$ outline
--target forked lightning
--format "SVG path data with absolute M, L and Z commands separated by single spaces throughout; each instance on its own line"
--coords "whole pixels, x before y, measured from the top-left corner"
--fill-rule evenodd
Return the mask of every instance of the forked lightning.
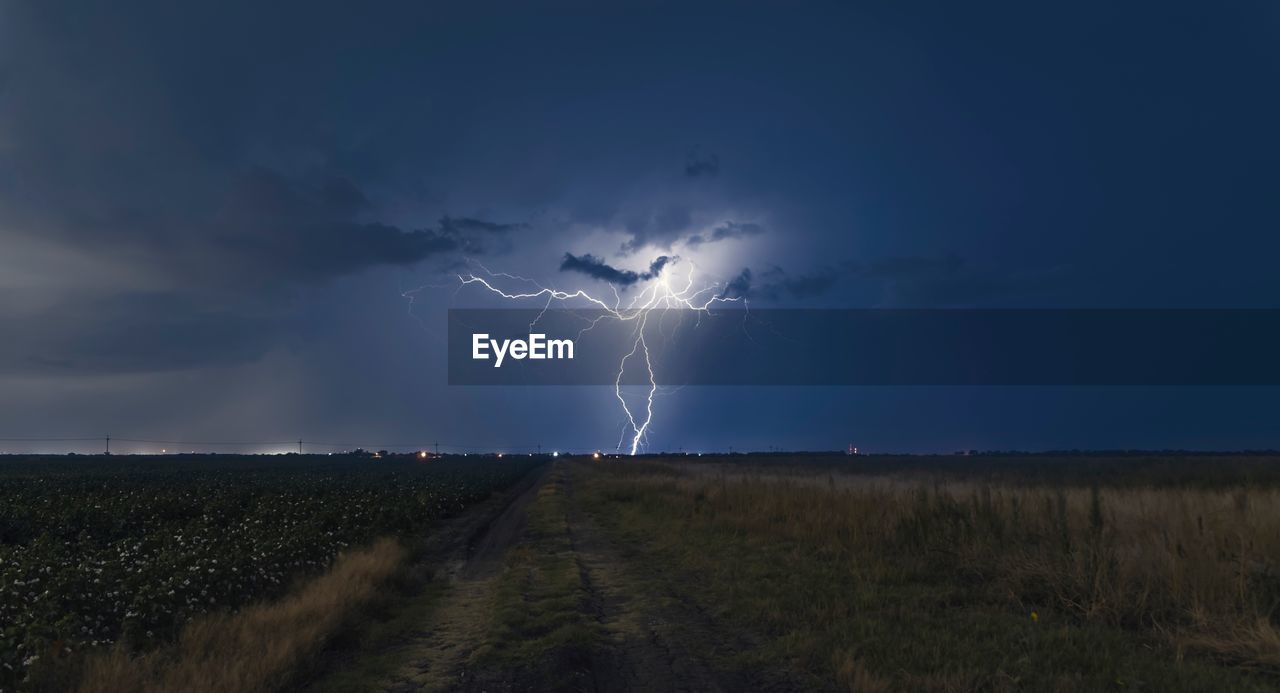
M 629 432 L 625 428 L 616 448 L 621 451 L 629 434 L 629 454 L 636 455 L 645 441 L 653 416 L 654 398 L 657 391 L 657 382 L 645 331 L 651 314 L 655 310 L 683 309 L 706 313 L 714 303 L 738 301 L 742 298 L 715 294 L 722 284 L 712 283 L 695 289 L 694 266 L 689 262 L 687 275 L 678 281 L 680 286 L 672 285 L 671 269 L 679 260 L 674 258 L 667 266 L 659 270 L 625 306 L 617 287 L 610 283 L 614 299 L 612 304 L 580 290 L 571 292 L 543 286 L 530 279 L 506 273 L 494 273 L 478 263 L 474 263 L 484 276 L 471 271 L 456 275 L 462 286 L 476 284 L 494 294 L 510 300 L 528 300 L 547 299 L 543 309 L 530 325 L 531 330 L 552 303 L 564 303 L 577 300 L 592 304 L 602 310 L 601 314 L 579 333 L 579 337 L 604 319 L 634 324 L 630 349 L 620 360 L 615 381 L 615 395 L 627 417 Z M 622 380 L 629 360 L 643 358 L 648 380 L 645 409 L 642 417 L 629 406 L 622 393 Z M 511 292 L 498 287 L 504 281 L 522 282 L 533 286 L 535 290 Z

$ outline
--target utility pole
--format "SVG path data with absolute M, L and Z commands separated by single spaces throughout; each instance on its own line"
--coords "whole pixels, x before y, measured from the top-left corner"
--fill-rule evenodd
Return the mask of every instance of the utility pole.
M 303 440 L 299 438 L 298 445 L 298 454 L 301 455 L 303 454 Z
M 434 443 L 435 456 L 439 457 L 439 445 L 438 441 Z
M 110 455 L 110 437 L 108 433 L 105 438 L 106 447 L 105 452 L 106 455 Z
M 537 450 L 539 457 L 541 454 L 541 444 L 538 444 L 537 446 Z

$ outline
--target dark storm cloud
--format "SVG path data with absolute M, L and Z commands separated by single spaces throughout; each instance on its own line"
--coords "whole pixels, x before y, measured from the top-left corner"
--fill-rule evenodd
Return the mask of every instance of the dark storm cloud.
M 743 298 L 750 298 L 752 286 L 752 271 L 748 268 L 743 268 L 741 272 L 726 283 L 718 297 L 723 298 L 736 299 Z
M 443 233 L 455 235 L 463 235 L 480 232 L 494 234 L 505 234 L 516 230 L 528 228 L 528 224 L 518 223 L 497 223 L 466 217 L 456 218 L 445 216 L 440 220 L 440 227 Z
M 224 247 L 234 259 L 263 271 L 273 270 L 274 278 L 324 279 L 352 273 L 365 268 L 383 265 L 410 265 L 432 256 L 460 249 L 459 241 L 429 229 L 406 231 L 380 223 L 362 223 L 336 220 L 278 227 L 270 233 L 226 236 Z
M 816 297 L 826 293 L 834 287 L 843 274 L 842 270 L 830 267 L 822 268 L 811 272 L 795 274 L 787 272 L 775 265 L 757 274 L 746 268 L 725 284 L 720 294 L 720 298 L 739 298 L 777 300 L 788 298 L 795 299 L 804 299 Z
M 668 246 L 693 224 L 693 211 L 689 206 L 681 204 L 670 204 L 651 214 L 632 218 L 625 226 L 632 237 L 621 245 L 620 251 L 623 254 L 630 254 L 649 244 Z
M 478 255 L 499 254 L 510 252 L 514 246 L 514 240 L 511 235 L 514 231 L 527 229 L 529 225 L 522 223 L 500 223 L 465 217 L 458 218 L 443 216 L 439 223 L 439 236 L 453 242 L 454 247 L 449 250 L 456 249 L 470 256 Z
M 702 176 L 716 176 L 719 172 L 720 166 L 719 157 L 713 153 L 705 156 L 695 151 L 690 153 L 687 157 L 684 170 L 687 177 L 696 178 Z
M 382 153 L 353 156 L 332 103 L 316 103 L 339 78 L 313 84 L 286 67 L 294 48 L 320 61 L 332 50 L 296 36 L 277 54 L 278 38 L 264 27 L 289 21 L 288 12 L 264 13 L 234 51 L 215 37 L 240 24 L 249 8 L 229 3 L 223 11 L 182 13 L 153 8 L 126 13 L 87 6 L 63 13 L 41 5 L 6 5 L 0 27 L 0 72 L 4 93 L 0 105 L 0 237 L 25 242 L 35 240 L 94 255 L 181 292 L 241 292 L 329 280 L 379 267 L 404 267 L 449 254 L 481 255 L 508 252 L 523 224 L 471 214 L 446 215 L 413 207 L 386 193 Z M 245 72 L 244 80 L 225 77 Z
M 619 286 L 629 286 L 641 281 L 654 279 L 673 258 L 666 256 L 660 256 L 650 263 L 648 271 L 644 272 L 637 272 L 630 270 L 621 270 L 606 263 L 603 259 L 590 254 L 578 256 L 566 252 L 560 266 L 560 272 L 575 272 Z
M 223 11 L 185 13 L 156 8 L 121 11 L 85 5 L 76 10 L 13 4 L 0 5 L 0 248 L 0 282 L 4 282 L 0 316 L 7 329 L 0 355 L 5 373 L 105 373 L 170 370 L 251 362 L 273 349 L 297 343 L 302 317 L 318 322 L 328 309 L 309 297 L 344 278 L 378 269 L 449 263 L 460 257 L 508 253 L 527 225 L 474 212 L 488 203 L 419 206 L 420 188 L 406 196 L 387 175 L 387 149 L 352 143 L 355 118 L 338 116 L 339 103 L 372 103 L 332 67 L 299 67 L 336 56 L 329 42 L 352 38 L 342 31 L 319 43 L 264 28 L 291 26 L 289 12 L 266 13 L 246 24 L 255 9 L 230 5 Z M 26 284 L 44 310 L 34 316 L 10 299 Z M 233 50 L 218 37 L 236 33 L 244 44 Z M 302 78 L 313 68 L 329 76 L 319 83 Z M 441 215 L 450 207 L 473 213 Z M 36 259 L 20 265 L 19 251 Z
M 897 256 L 865 262 L 849 261 L 799 272 L 790 271 L 772 264 L 757 272 L 746 267 L 726 283 L 720 294 L 721 298 L 744 298 L 767 301 L 804 301 L 825 296 L 843 285 L 855 295 L 880 307 L 978 307 L 1025 304 L 1050 299 L 1069 285 L 1073 277 L 1068 268 L 1060 266 L 1044 269 L 1027 268 L 1014 271 L 970 267 L 959 255 L 948 254 L 940 256 Z
M 174 371 L 196 367 L 235 365 L 255 361 L 274 347 L 300 339 L 305 331 L 296 318 L 261 302 L 220 300 L 169 293 L 125 293 L 106 297 L 83 294 L 68 297 L 39 314 L 7 315 L 0 311 L 0 318 L 11 331 L 0 343 L 0 374 L 93 375 Z
M 764 284 L 761 290 L 762 294 L 769 298 L 777 298 L 784 295 L 790 298 L 803 299 L 817 297 L 830 291 L 842 275 L 842 271 L 834 268 L 823 268 L 809 273 L 795 274 L 788 274 L 779 267 L 774 266 L 762 274 Z
M 137 377 L 99 379 L 100 399 L 50 394 L 91 380 L 8 377 L 0 418 L 15 430 L 78 417 L 75 426 L 102 430 L 108 417 L 145 428 L 187 402 L 202 402 L 228 431 L 271 427 L 288 411 L 321 430 L 384 431 L 396 437 L 420 435 L 425 420 L 482 444 L 581 437 L 589 419 L 612 427 L 615 411 L 581 404 L 546 408 L 545 393 L 445 393 L 421 329 L 442 313 L 453 292 L 421 292 L 415 322 L 403 310 L 400 287 L 436 282 L 435 270 L 474 253 L 497 271 L 556 273 L 561 251 L 588 237 L 623 246 L 636 270 L 690 236 L 705 267 L 751 268 L 729 278 L 723 293 L 809 306 L 1271 306 L 1280 295 L 1274 270 L 1280 202 L 1275 194 L 1280 114 L 1276 55 L 1273 18 L 1252 2 L 1209 13 L 1152 13 L 1141 5 L 1095 3 L 1064 14 L 1031 3 L 960 13 L 906 6 L 738 4 L 732 12 L 693 1 L 654 8 L 604 2 L 555 10 L 523 3 L 494 7 L 397 1 L 362 9 L 325 1 L 184 3 L 0 2 L 0 373 L 132 373 L 158 368 L 172 387 L 158 390 Z M 670 418 L 653 445 L 846 444 L 851 420 L 898 434 L 883 445 L 927 447 L 971 436 L 958 414 L 1008 427 L 1003 412 L 1067 443 L 1106 420 L 1039 415 L 1035 406 L 938 406 L 864 409 L 846 394 L 806 391 L 791 398 L 690 391 L 697 404 Z M 583 276 L 643 274 L 580 258 Z M 254 387 L 220 390 L 238 370 Z M 188 376 L 213 387 L 183 394 Z M 293 385 L 274 358 L 297 368 Z
M 669 256 L 660 256 L 651 262 L 648 272 L 641 276 L 644 279 L 650 279 L 658 276 L 664 267 L 676 258 L 673 258 Z
M 758 224 L 752 223 L 725 222 L 713 229 L 709 235 L 697 234 L 691 236 L 684 242 L 691 247 L 696 247 L 706 243 L 711 243 L 729 239 L 741 238 L 759 235 L 764 233 L 764 228 Z
M 299 183 L 262 168 L 255 168 L 243 177 L 224 209 L 211 223 L 209 235 L 215 248 L 225 255 L 229 267 L 276 278 L 321 279 L 350 273 L 376 265 L 410 265 L 431 256 L 466 248 L 472 254 L 483 249 L 476 236 L 502 232 L 511 226 L 471 219 L 443 218 L 438 229 L 402 230 L 391 225 L 360 219 L 370 206 L 362 192 L 346 179 L 329 177 L 313 185 Z

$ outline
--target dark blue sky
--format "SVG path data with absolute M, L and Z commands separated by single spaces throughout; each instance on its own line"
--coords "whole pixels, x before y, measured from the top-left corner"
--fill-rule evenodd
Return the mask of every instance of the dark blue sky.
M 1280 133 L 1280 10 L 1275 3 L 855 3 L 378 3 L 216 3 L 200 9 L 161 3 L 0 3 L 0 437 L 99 435 L 195 440 L 294 439 L 612 448 L 624 419 L 609 388 L 513 389 L 447 388 L 442 335 L 445 308 L 495 305 L 483 295 L 456 287 L 455 269 L 468 260 L 565 288 L 610 291 L 589 273 L 560 271 L 565 253 L 594 255 L 612 268 L 643 273 L 657 256 L 677 255 L 709 282 L 728 282 L 750 269 L 750 300 L 771 307 L 1280 307 Z M 786 447 L 925 451 L 961 448 L 1156 447 L 1280 447 L 1275 388 L 876 388 L 688 388 L 660 397 L 650 449 Z

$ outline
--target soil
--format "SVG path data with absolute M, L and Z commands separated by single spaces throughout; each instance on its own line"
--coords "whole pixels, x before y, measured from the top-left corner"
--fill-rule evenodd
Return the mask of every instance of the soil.
M 488 510 L 493 520 L 467 528 L 464 523 L 443 533 L 432 550 L 440 570 L 436 578 L 448 581 L 450 588 L 419 630 L 401 648 L 403 666 L 373 689 L 387 693 L 454 691 L 535 691 L 547 689 L 546 677 L 528 677 L 521 671 L 469 671 L 468 658 L 488 637 L 494 592 L 508 551 L 522 542 L 528 509 L 545 483 L 562 483 L 569 507 L 566 530 L 586 595 L 586 607 L 603 632 L 602 643 L 588 655 L 548 656 L 550 666 L 573 668 L 557 678 L 563 690 L 607 692 L 666 691 L 813 690 L 812 683 L 802 684 L 779 672 L 765 673 L 734 664 L 734 656 L 750 652 L 756 642 L 748 635 L 719 623 L 656 569 L 643 563 L 617 543 L 574 501 L 573 474 L 560 462 L 543 469 L 507 497 L 505 508 Z M 470 530 L 468 541 L 458 540 Z

